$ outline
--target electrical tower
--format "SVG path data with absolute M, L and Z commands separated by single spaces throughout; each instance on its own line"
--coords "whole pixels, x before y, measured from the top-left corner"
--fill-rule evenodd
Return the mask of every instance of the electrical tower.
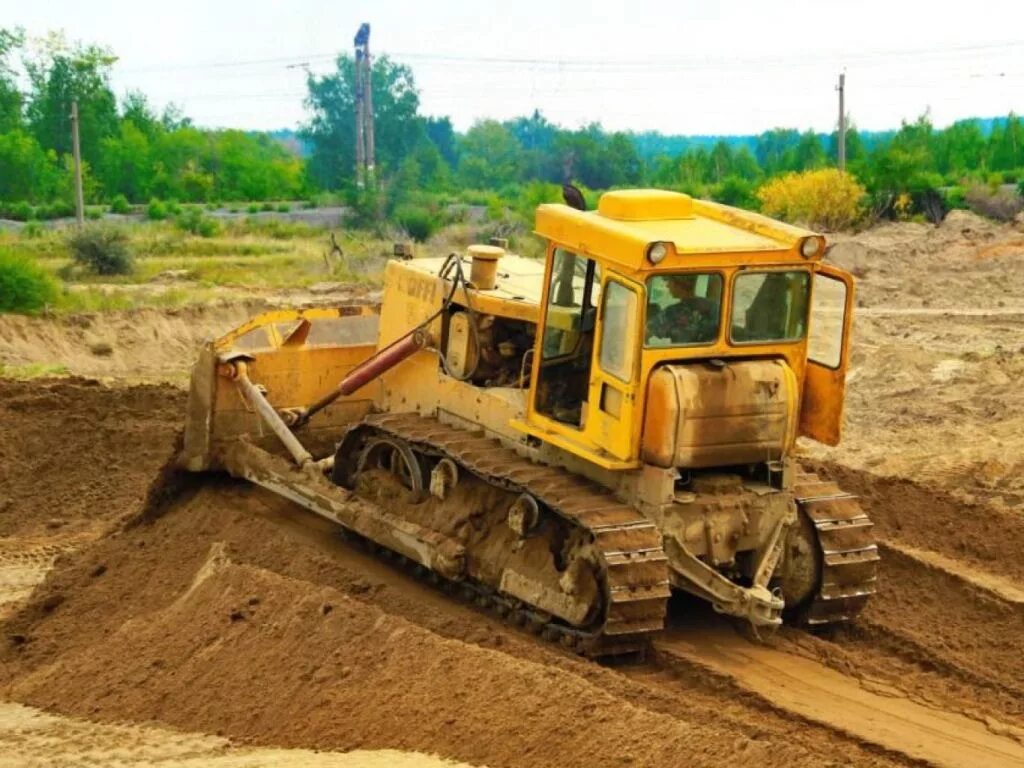
M 356 181 L 359 189 L 373 181 L 375 161 L 373 104 L 371 78 L 372 61 L 369 49 L 370 25 L 363 22 L 354 38 L 355 50 L 356 152 Z

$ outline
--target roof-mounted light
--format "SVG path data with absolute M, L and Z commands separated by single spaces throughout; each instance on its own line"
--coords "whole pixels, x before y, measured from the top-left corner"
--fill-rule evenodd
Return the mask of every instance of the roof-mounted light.
M 669 249 L 667 244 L 663 242 L 654 242 L 648 246 L 646 254 L 648 260 L 654 265 L 659 264 L 668 255 Z
M 800 254 L 806 259 L 810 259 L 821 254 L 822 248 L 822 238 L 815 236 L 810 236 L 802 239 L 800 246 Z

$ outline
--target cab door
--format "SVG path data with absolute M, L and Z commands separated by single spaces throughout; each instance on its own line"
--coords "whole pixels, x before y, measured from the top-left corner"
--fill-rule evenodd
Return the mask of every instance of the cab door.
M 850 351 L 850 340 L 854 299 L 854 285 L 852 276 L 844 271 L 821 263 L 813 275 L 806 368 L 800 415 L 800 434 L 828 445 L 836 445 L 840 442 L 845 394 L 845 383 Z
M 586 431 L 588 438 L 614 457 L 623 460 L 631 460 L 633 451 L 632 440 L 635 425 L 638 370 L 639 364 L 639 335 L 640 309 L 643 305 L 643 287 L 616 275 L 608 275 L 603 282 L 598 315 L 598 337 L 595 349 L 588 399 L 588 415 L 586 421 Z

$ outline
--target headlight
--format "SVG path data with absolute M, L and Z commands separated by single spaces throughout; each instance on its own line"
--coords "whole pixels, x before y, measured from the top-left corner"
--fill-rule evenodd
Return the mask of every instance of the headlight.
M 647 257 L 650 262 L 655 265 L 659 264 L 668 254 L 668 246 L 663 242 L 655 242 L 648 246 Z
M 803 257 L 809 259 L 818 255 L 821 249 L 821 239 L 813 236 L 803 239 L 800 246 L 800 251 Z

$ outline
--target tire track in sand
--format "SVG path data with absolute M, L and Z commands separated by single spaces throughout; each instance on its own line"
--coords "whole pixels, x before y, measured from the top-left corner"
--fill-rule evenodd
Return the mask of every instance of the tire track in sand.
M 993 720 L 984 723 L 951 711 L 935 709 L 908 699 L 902 692 L 847 676 L 816 661 L 748 641 L 728 629 L 703 627 L 698 631 L 671 630 L 654 645 L 659 654 L 701 667 L 713 674 L 725 675 L 744 690 L 762 699 L 769 708 L 782 708 L 805 719 L 884 748 L 944 768 L 960 768 L 982 765 L 998 768 L 1024 765 L 1024 734 Z

